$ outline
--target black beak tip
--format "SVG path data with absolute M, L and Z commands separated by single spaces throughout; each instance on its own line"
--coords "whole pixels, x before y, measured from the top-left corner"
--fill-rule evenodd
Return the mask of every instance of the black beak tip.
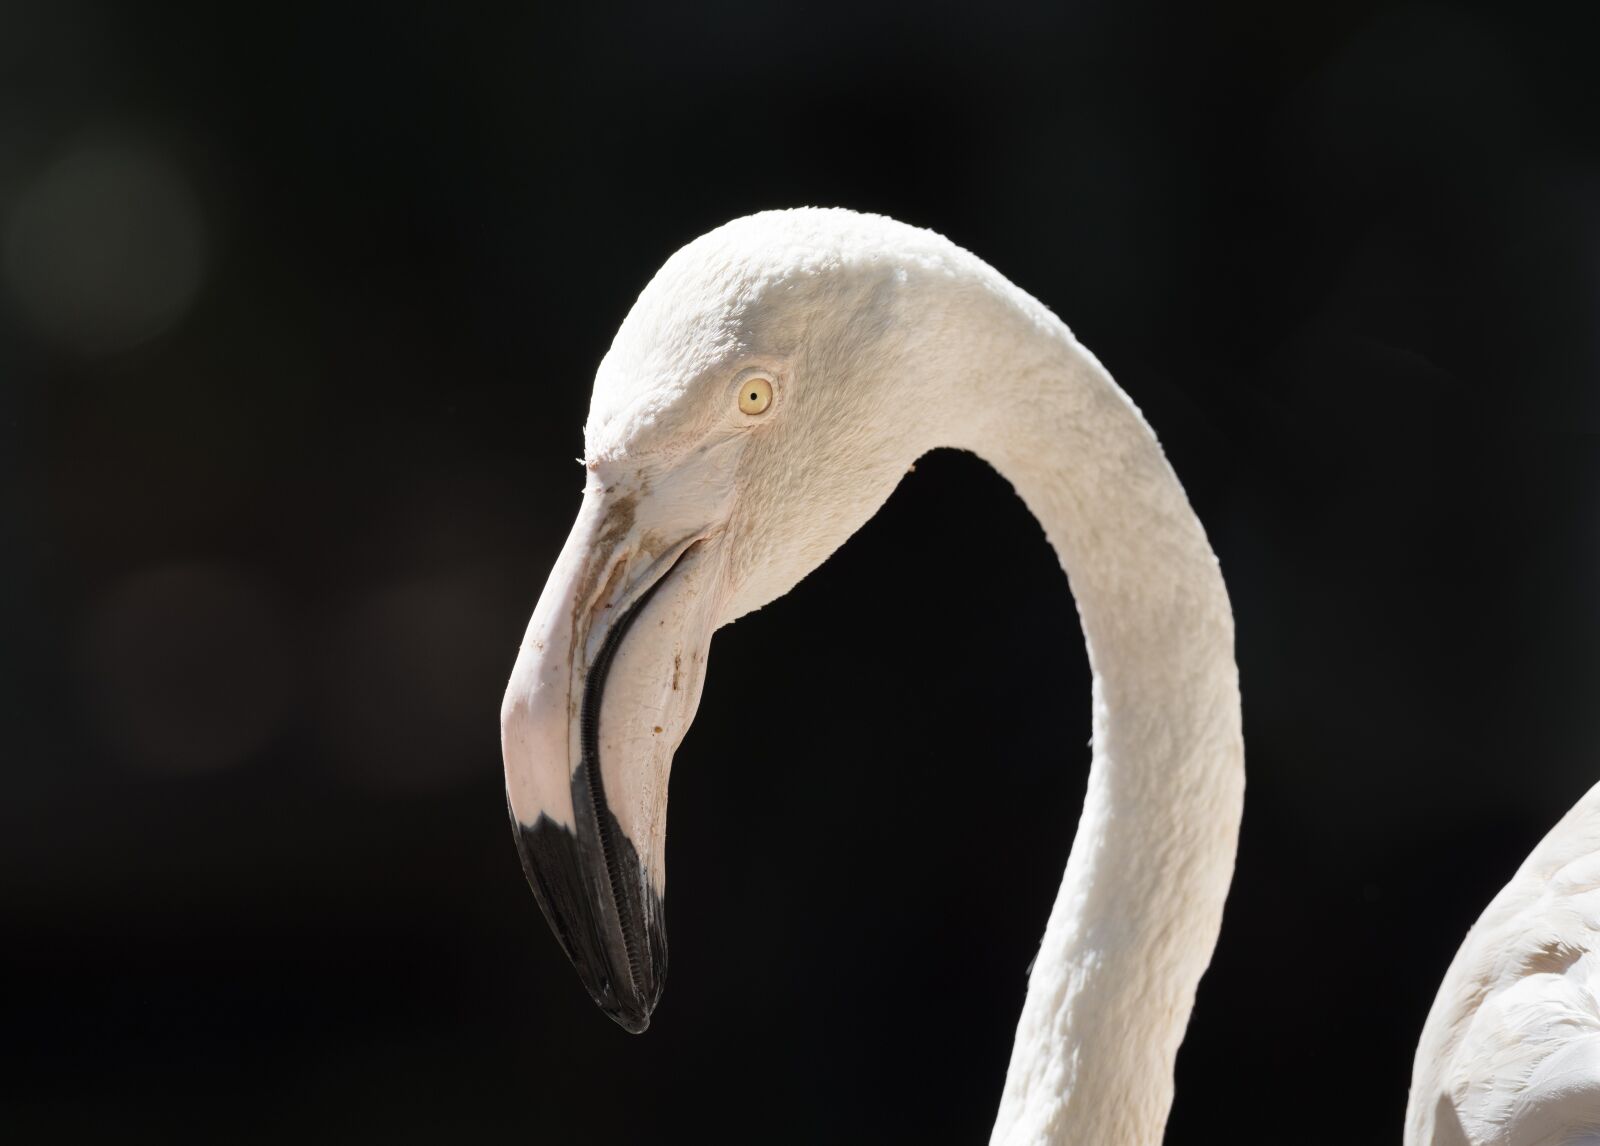
M 626 1006 L 603 1006 L 602 1011 L 626 1032 L 637 1035 L 644 1033 L 650 1025 L 650 1012 L 646 1010 L 639 1010 Z
M 595 1004 L 616 1024 L 634 1035 L 647 1031 L 666 976 L 666 950 L 662 903 L 649 891 L 627 904 L 626 917 L 634 928 L 632 952 L 618 922 L 603 923 L 595 905 L 603 893 L 604 865 L 596 847 L 585 848 L 575 833 L 542 816 L 532 828 L 515 822 L 517 843 L 527 879 L 549 924 Z M 630 870 L 638 870 L 631 845 L 618 833 Z

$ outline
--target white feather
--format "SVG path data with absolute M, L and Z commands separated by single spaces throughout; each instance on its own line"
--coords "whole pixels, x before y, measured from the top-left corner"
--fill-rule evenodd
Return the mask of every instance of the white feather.
M 1544 838 L 1471 929 L 1445 976 L 1426 1023 L 1416 1057 L 1406 1128 L 1407 1146 L 1439 1146 L 1461 1142 L 1475 1146 L 1560 1146 L 1600 1139 L 1600 788 L 1597 784 Z

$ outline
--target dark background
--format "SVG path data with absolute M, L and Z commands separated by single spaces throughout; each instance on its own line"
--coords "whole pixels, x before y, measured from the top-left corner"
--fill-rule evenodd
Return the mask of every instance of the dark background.
M 504 812 L 496 713 L 522 629 L 579 502 L 581 428 L 593 371 L 636 293 L 673 249 L 727 218 L 778 205 L 845 204 L 937 228 L 1060 312 L 1150 416 L 1214 541 L 1236 605 L 1250 781 L 1238 878 L 1179 1064 L 1173 1142 L 1396 1142 L 1417 1033 L 1463 932 L 1538 839 L 1600 774 L 1600 389 L 1600 68 L 1580 5 L 1079 2 L 1031 5 L 508 5 L 495 9 L 7 1 L 0 9 L 0 704 L 5 723 L 0 843 L 0 1123 L 30 1141 L 178 1136 L 233 1141 L 982 1141 L 993 1118 L 1031 959 L 1070 845 L 1088 763 L 1088 672 L 1065 580 L 1020 501 L 976 458 L 931 455 L 862 534 L 791 595 L 719 635 L 700 715 L 676 762 L 670 832 L 672 981 L 648 1035 L 627 1037 L 589 1003 L 525 889 Z

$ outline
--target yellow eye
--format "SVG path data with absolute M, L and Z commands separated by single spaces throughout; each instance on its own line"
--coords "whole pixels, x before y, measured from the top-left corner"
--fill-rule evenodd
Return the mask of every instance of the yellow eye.
M 764 413 L 770 406 L 772 399 L 772 384 L 765 378 L 757 376 L 748 379 L 743 383 L 738 400 L 739 409 L 746 415 L 758 415 Z

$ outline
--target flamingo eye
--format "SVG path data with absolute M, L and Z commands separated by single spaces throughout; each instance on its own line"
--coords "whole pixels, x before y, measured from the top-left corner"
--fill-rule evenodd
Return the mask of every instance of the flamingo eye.
M 742 413 L 753 416 L 762 414 L 770 407 L 773 395 L 771 382 L 765 378 L 757 376 L 746 380 L 739 391 L 738 406 Z

